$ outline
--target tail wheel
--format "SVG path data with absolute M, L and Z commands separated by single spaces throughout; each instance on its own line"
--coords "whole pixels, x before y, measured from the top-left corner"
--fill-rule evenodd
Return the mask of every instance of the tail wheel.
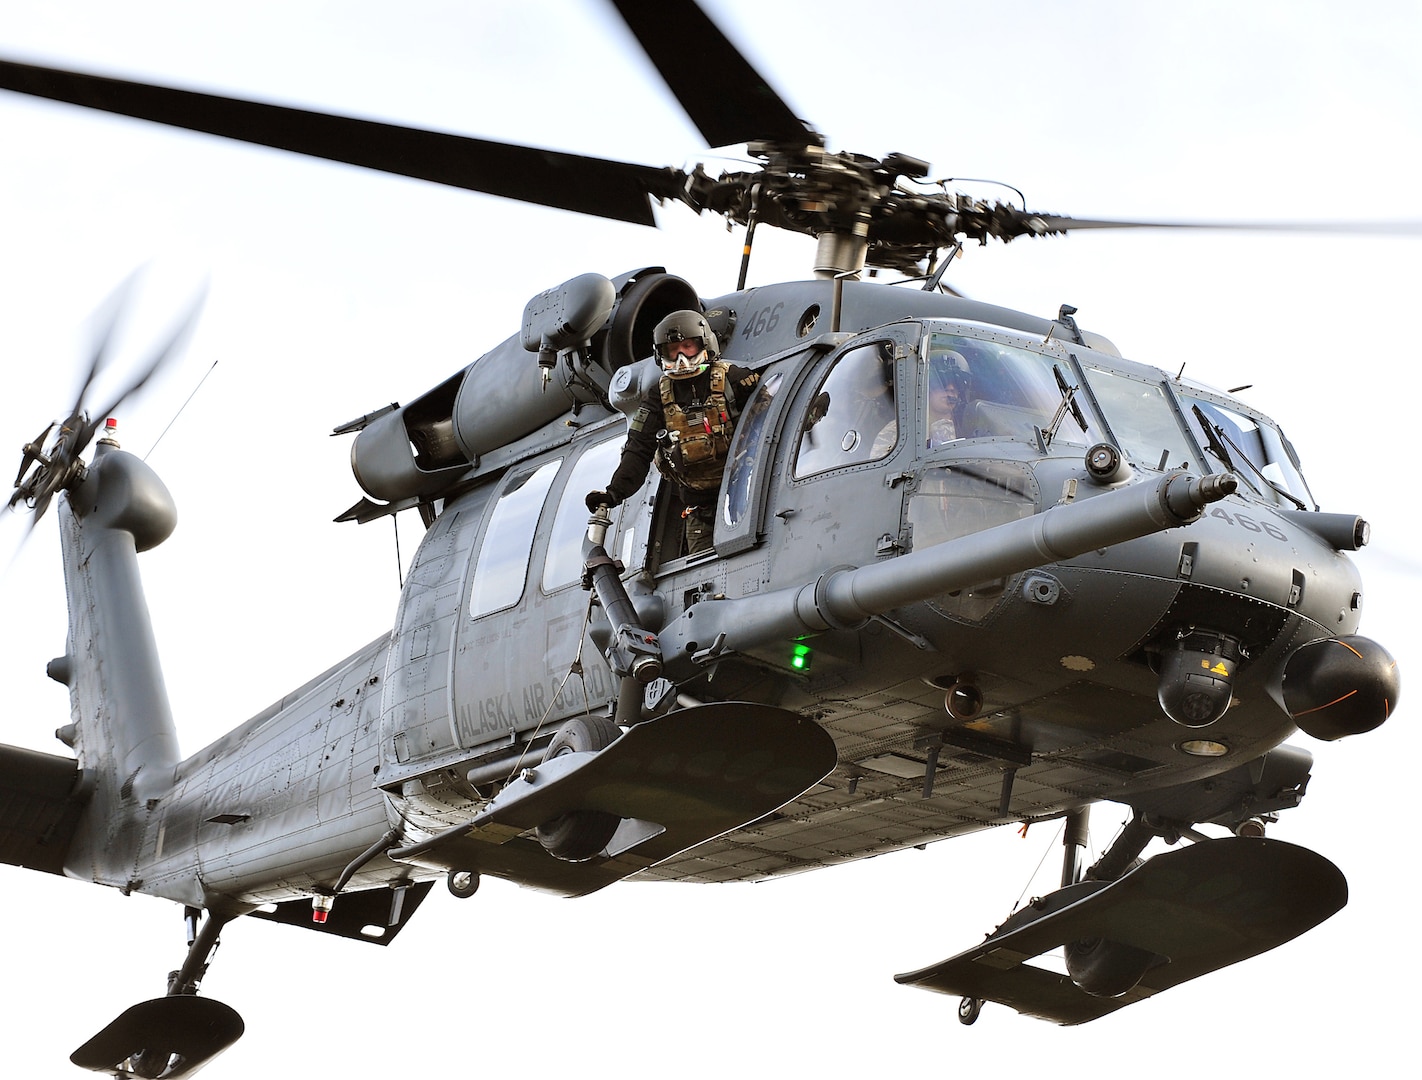
M 605 848 L 620 824 L 621 818 L 616 815 L 594 810 L 574 810 L 548 821 L 536 829 L 536 835 L 541 845 L 554 857 L 565 861 L 580 862 L 592 859 Z M 550 760 L 568 753 L 602 750 L 622 734 L 619 728 L 606 718 L 587 716 L 570 719 L 554 736 L 544 760 Z
M 456 897 L 462 899 L 472 897 L 477 891 L 480 884 L 480 876 L 477 870 L 455 870 L 448 873 L 447 880 L 447 886 L 450 893 Z

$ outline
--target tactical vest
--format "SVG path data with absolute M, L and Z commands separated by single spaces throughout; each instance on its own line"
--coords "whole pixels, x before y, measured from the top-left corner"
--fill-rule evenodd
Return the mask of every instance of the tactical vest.
M 661 377 L 659 387 L 668 438 L 657 453 L 657 467 L 664 475 L 688 488 L 696 490 L 717 489 L 720 484 L 724 461 L 728 453 L 735 417 L 735 403 L 726 393 L 727 362 L 717 361 L 709 365 L 709 391 L 700 405 L 683 407 L 674 397 L 675 381 L 665 375 Z

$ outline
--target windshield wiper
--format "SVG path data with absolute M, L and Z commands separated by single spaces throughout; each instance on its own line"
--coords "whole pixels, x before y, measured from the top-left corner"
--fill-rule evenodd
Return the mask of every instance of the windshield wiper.
M 1238 469 L 1224 445 L 1219 440 L 1219 435 L 1223 433 L 1221 428 L 1213 426 L 1198 404 L 1192 404 L 1192 410 L 1205 435 L 1207 442 L 1207 449 L 1230 471 L 1238 474 Z
M 1234 463 L 1224 443 L 1228 444 L 1255 475 L 1274 492 L 1292 503 L 1300 510 L 1308 510 L 1305 503 L 1266 476 L 1241 447 L 1231 439 L 1221 426 L 1211 424 L 1199 405 L 1195 404 L 1192 408 L 1206 435 L 1209 450 L 1232 472 L 1249 482 Z M 1251 488 L 1259 493 L 1254 484 L 1250 483 Z
M 1043 444 L 1049 446 L 1069 410 L 1084 434 L 1088 431 L 1088 423 L 1079 405 L 1075 400 L 1075 395 L 1079 390 L 1080 386 L 1069 386 L 1059 365 L 1053 364 L 1053 373 L 1061 396 L 1061 400 L 1047 428 L 1043 433 Z

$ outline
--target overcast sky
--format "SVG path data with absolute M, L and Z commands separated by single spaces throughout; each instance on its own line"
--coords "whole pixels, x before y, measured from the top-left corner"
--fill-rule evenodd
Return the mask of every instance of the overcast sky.
M 527 298 L 576 274 L 663 264 L 711 296 L 733 288 L 742 237 L 678 207 L 664 209 L 659 231 L 598 221 L 0 95 L 0 447 L 12 453 L 72 403 L 92 311 L 136 266 L 145 265 L 117 366 L 133 362 L 206 283 L 207 303 L 187 356 L 120 416 L 125 447 L 146 454 L 198 382 L 212 374 L 150 457 L 179 504 L 179 530 L 142 564 L 184 753 L 190 753 L 391 626 L 399 581 L 391 525 L 331 525 L 359 496 L 335 424 L 428 389 L 516 330 Z M 466 903 L 437 890 L 397 942 L 384 950 L 245 921 L 229 928 L 203 991 L 243 1013 L 249 1034 L 202 1075 L 213 1078 L 305 1072 L 352 1076 L 614 1069 L 622 1076 L 858 1075 L 1019 1068 L 1094 1077 L 1120 1054 L 1164 1078 L 1217 1070 L 1331 1077 L 1368 1054 L 1411 1053 L 1412 997 L 1381 988 L 1422 960 L 1414 933 L 1378 937 L 1418 880 L 1408 849 L 1410 767 L 1422 750 L 1406 705 L 1392 725 L 1342 744 L 1318 745 L 1309 796 L 1272 833 L 1330 856 L 1350 878 L 1351 905 L 1299 942 L 1078 1029 L 1059 1029 L 990 1005 L 972 1030 L 955 1023 L 955 1000 L 894 985 L 891 975 L 939 960 L 980 939 L 1027 890 L 1046 891 L 1059 863 L 1050 829 L 988 834 L 757 886 L 620 885 L 583 901 L 560 901 L 492 881 Z M 716 0 L 706 5 L 781 94 L 840 149 L 927 158 L 935 175 L 996 178 L 1022 189 L 1033 209 L 1081 216 L 1197 220 L 1420 220 L 1415 163 L 1422 158 L 1422 11 L 1415 3 L 939 3 L 889 6 L 830 0 Z M 1369 517 L 1376 544 L 1359 555 L 1368 596 L 1363 627 L 1411 669 L 1419 562 L 1413 553 L 1420 239 L 1150 232 L 1082 235 L 969 249 L 952 276 L 966 294 L 1050 317 L 1064 301 L 1132 358 L 1244 392 L 1291 435 L 1322 509 Z M 655 165 L 720 167 L 600 0 L 189 3 L 7 0 L 0 55 Z M 15 1075 L 69 1077 L 68 1053 L 131 1003 L 160 993 L 183 953 L 181 910 L 165 902 L 0 867 L 10 934 L 6 966 L 7 1066 Z M 12 558 L 23 521 L 3 521 L 5 741 L 57 753 L 68 700 L 42 669 L 64 646 L 63 589 L 52 513 Z M 812 242 L 761 231 L 751 283 L 808 276 Z M 1102 806 L 1093 820 L 1103 846 L 1125 813 Z M 421 532 L 414 520 L 400 525 L 406 565 Z

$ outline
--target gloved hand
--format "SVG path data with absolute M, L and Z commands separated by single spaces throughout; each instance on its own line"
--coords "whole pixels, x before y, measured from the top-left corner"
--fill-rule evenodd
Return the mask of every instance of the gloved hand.
M 599 507 L 610 507 L 616 505 L 616 500 L 606 491 L 599 490 L 590 492 L 585 496 L 585 503 L 590 513 L 596 513 Z

